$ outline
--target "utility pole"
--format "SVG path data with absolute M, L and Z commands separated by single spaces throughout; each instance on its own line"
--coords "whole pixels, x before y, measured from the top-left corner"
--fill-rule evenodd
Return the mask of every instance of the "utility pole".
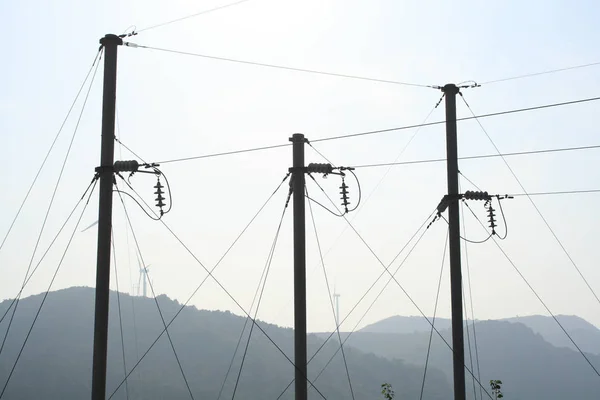
M 446 121 L 447 167 L 448 198 L 449 242 L 451 286 L 452 334 L 454 385 L 454 400 L 466 400 L 465 383 L 465 375 L 464 352 L 462 286 L 461 261 L 461 248 L 459 209 L 458 161 L 457 138 L 456 105 L 456 96 L 459 92 L 459 88 L 453 84 L 448 84 L 441 88 L 445 96 Z
M 294 328 L 295 356 L 294 360 L 295 368 L 295 400 L 307 400 L 307 336 L 306 313 L 306 258 L 305 217 L 305 151 L 304 147 L 306 140 L 303 134 L 294 134 L 290 140 L 293 145 L 293 164 L 291 180 L 293 195 L 294 250 Z
M 111 240 L 113 187 L 114 140 L 116 93 L 117 65 L 117 47 L 123 44 L 122 39 L 115 35 L 109 34 L 100 40 L 100 44 L 104 47 L 104 71 L 101 152 L 101 163 L 97 171 L 100 180 L 99 189 L 99 210 L 97 260 L 97 274 L 96 278 L 93 365 L 92 390 L 92 400 L 106 400 L 106 374 L 109 304 Z

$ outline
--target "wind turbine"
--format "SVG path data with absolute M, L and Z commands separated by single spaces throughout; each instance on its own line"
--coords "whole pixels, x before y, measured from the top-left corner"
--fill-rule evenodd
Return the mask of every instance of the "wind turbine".
M 140 273 L 137 286 L 138 291 L 138 295 L 139 297 L 140 286 L 140 282 L 143 278 L 142 288 L 142 291 L 143 297 L 147 297 L 147 284 L 149 280 L 149 278 L 148 274 L 150 265 L 144 266 L 146 267 L 143 266 L 138 253 L 136 251 L 137 259 L 138 257 L 139 273 Z
M 340 323 L 339 303 L 339 299 L 341 295 L 337 293 L 336 292 L 335 287 L 333 295 L 336 309 L 335 317 L 336 323 L 336 328 L 339 329 Z

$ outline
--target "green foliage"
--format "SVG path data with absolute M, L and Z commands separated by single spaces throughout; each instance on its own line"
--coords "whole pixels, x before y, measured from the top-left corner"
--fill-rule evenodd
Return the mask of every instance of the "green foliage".
M 393 400 L 395 395 L 395 393 L 393 389 L 391 384 L 387 383 L 385 383 L 381 385 L 381 395 L 382 393 L 384 399 L 387 400 Z
M 502 380 L 490 380 L 490 386 L 495 399 L 496 400 L 504 397 L 501 391 Z

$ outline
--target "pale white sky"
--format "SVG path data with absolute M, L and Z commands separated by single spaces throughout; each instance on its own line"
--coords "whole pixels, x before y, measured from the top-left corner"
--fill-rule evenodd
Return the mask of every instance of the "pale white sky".
M 144 45 L 233 58 L 432 85 L 469 80 L 484 81 L 598 61 L 598 3 L 591 1 L 461 3 L 378 0 L 370 1 L 330 1 L 252 0 L 239 5 L 139 34 L 130 41 Z M 118 110 L 122 140 L 147 160 L 155 161 L 287 142 L 291 133 L 303 132 L 309 139 L 421 123 L 441 96 L 434 90 L 298 73 L 124 47 L 119 49 Z M 0 231 L 4 235 L 97 50 L 99 38 L 108 33 L 121 33 L 129 26 L 145 27 L 226 3 L 214 1 L 130 1 L 3 2 L 0 6 L 5 61 L 0 67 L 3 82 L 0 98 L 4 192 Z M 291 164 L 291 148 L 163 165 L 173 189 L 174 209 L 164 220 L 209 268 L 214 264 L 282 178 Z M 600 307 L 526 198 L 520 197 L 504 203 L 510 234 L 502 245 L 554 313 L 577 314 L 600 326 Z M 382 260 L 388 263 L 447 191 L 444 163 L 394 167 L 351 220 Z M 481 120 L 501 152 L 508 152 L 598 144 L 597 122 L 598 102 Z M 600 93 L 599 66 L 488 85 L 463 91 L 473 110 L 479 114 L 596 96 Z M 468 246 L 475 314 L 480 320 L 546 312 L 492 242 Z M 79 103 L 4 248 L 0 252 L 0 298 L 13 297 L 22 280 L 80 108 Z M 600 273 L 596 255 L 600 218 L 597 211 L 598 194 L 535 197 L 536 203 L 594 289 L 600 293 Z M 329 253 L 325 260 L 331 283 L 341 294 L 341 311 L 344 316 L 381 272 L 382 268 L 350 230 L 336 241 L 346 222 L 315 208 L 321 244 Z M 131 203 L 127 204 L 157 292 L 184 301 L 206 274 L 159 223 L 151 221 Z M 90 180 L 99 161 L 101 102 L 101 72 L 100 68 L 40 247 L 43 251 Z M 266 259 L 286 195 L 285 186 L 217 270 L 216 277 L 248 309 Z M 597 188 L 600 178 L 596 150 L 507 158 L 524 185 L 530 192 Z M 400 281 L 427 315 L 432 313 L 445 235 L 443 221 L 432 226 L 399 274 Z M 258 318 L 286 326 L 293 325 L 291 207 L 285 220 Z M 415 131 L 409 130 L 314 144 L 338 166 L 394 161 Z M 331 330 L 334 325 L 311 225 L 307 219 L 309 330 Z M 95 230 L 77 234 L 53 288 L 95 284 Z M 519 187 L 500 159 L 461 161 L 460 166 L 465 175 L 490 193 L 520 193 Z M 122 207 L 115 197 L 115 229 L 120 289 L 129 291 L 138 274 L 131 239 L 129 259 Z M 421 129 L 400 160 L 412 160 L 445 157 L 444 125 Z M 391 284 L 360 326 L 396 314 L 419 314 L 395 284 Z M 459 153 L 463 155 L 492 154 L 495 150 L 474 121 L 459 124 Z M 239 310 L 217 285 L 209 281 L 191 303 L 200 308 Z M 45 290 L 68 236 L 63 235 L 26 290 L 27 295 Z M 365 196 L 374 190 L 386 168 L 357 169 Z M 131 181 L 151 202 L 154 180 L 138 174 Z M 439 316 L 449 317 L 449 276 L 443 281 Z M 473 218 L 467 215 L 467 237 L 478 239 L 483 234 Z M 81 225 L 86 226 L 97 219 L 97 193 Z M 365 302 L 341 329 L 351 330 L 365 308 Z M 338 179 L 330 178 L 324 187 L 337 199 Z M 442 106 L 431 115 L 431 122 L 445 118 Z M 307 147 L 307 162 L 323 160 Z M 459 116 L 470 115 L 459 100 Z M 351 195 L 356 200 L 356 185 L 349 179 Z M 485 218 L 483 207 L 475 203 L 472 208 Z

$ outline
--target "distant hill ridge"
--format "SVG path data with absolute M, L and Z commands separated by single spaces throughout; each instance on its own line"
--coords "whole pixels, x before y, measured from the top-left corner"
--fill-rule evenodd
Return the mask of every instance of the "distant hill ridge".
M 6 399 L 80 400 L 90 397 L 91 383 L 94 289 L 77 287 L 50 293 L 5 394 Z M 199 310 L 192 306 L 184 309 L 169 330 L 182 365 L 196 399 L 217 399 L 245 319 L 229 312 Z M 392 383 L 400 399 L 418 397 L 423 368 L 349 348 L 345 351 L 356 399 L 380 400 L 380 385 L 385 382 Z M 294 377 L 294 368 L 258 329 L 254 329 L 237 392 L 236 398 L 247 400 L 275 399 Z M 167 339 L 164 334 L 128 380 L 129 399 L 173 399 L 190 399 Z M 120 294 L 126 362 L 128 371 L 163 329 L 154 299 Z M 41 300 L 41 294 L 20 300 L 5 349 L 0 356 L 0 384 L 4 384 Z M 112 393 L 124 376 L 116 292 L 110 292 L 110 307 L 107 386 L 108 394 Z M 339 353 L 315 384 L 328 400 L 343 400 L 351 398 L 342 358 Z M 293 330 L 259 321 L 261 326 L 289 357 L 293 359 Z M 446 376 L 433 367 L 427 399 L 442 400 L 451 389 Z M 339 346 L 333 339 L 309 365 L 309 379 L 314 380 L 316 375 Z M 221 397 L 231 398 L 246 339 L 246 334 Z M 180 307 L 179 303 L 163 295 L 157 298 L 165 318 L 168 322 Z M 324 341 L 313 334 L 308 336 L 309 355 Z M 112 399 L 117 400 L 127 399 L 124 384 Z M 0 312 L 4 313 L 10 301 L 0 302 Z M 293 399 L 293 385 L 282 398 Z M 0 333 L 6 329 L 8 318 L 0 326 Z M 309 398 L 317 398 L 313 389 Z
M 600 354 L 600 329 L 579 316 L 558 315 L 557 318 L 573 339 L 582 350 L 594 354 Z M 514 323 L 521 323 L 528 327 L 534 332 L 539 334 L 547 341 L 557 347 L 567 347 L 576 351 L 576 348 L 564 333 L 553 318 L 548 316 L 534 315 L 501 319 L 500 321 L 506 321 Z M 415 316 L 393 316 L 367 326 L 360 330 L 360 332 L 383 333 L 400 333 L 405 334 L 419 332 L 429 332 L 431 328 L 429 324 L 424 318 Z M 437 329 L 450 329 L 452 320 L 444 318 L 436 318 L 435 323 Z

